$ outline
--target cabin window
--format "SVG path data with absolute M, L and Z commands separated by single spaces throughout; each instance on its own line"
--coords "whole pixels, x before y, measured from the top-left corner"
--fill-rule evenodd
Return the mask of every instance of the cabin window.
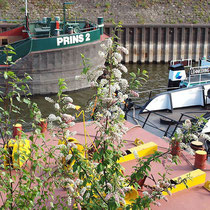
M 2 32 L 8 31 L 7 30 L 7 28 L 6 27 L 2 27 Z
M 8 44 L 8 40 L 6 39 L 2 39 L 2 45 L 7 45 Z

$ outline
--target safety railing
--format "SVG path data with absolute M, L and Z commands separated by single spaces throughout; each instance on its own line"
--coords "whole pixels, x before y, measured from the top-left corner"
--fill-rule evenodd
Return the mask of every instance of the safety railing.
M 138 114 L 138 117 L 137 117 L 131 114 L 131 108 L 129 111 L 125 112 L 126 116 L 125 118 L 127 119 L 129 117 L 138 122 L 141 124 L 142 128 L 145 128 L 145 126 L 148 126 L 159 131 L 163 133 L 163 136 L 173 137 L 175 132 L 178 127 L 181 128 L 184 121 L 183 117 L 184 118 L 185 116 L 185 119 L 191 119 L 192 122 L 196 122 L 197 120 L 198 119 L 194 116 L 190 115 L 191 114 L 195 115 L 196 113 L 199 114 L 206 114 L 210 112 L 206 111 L 207 112 L 200 111 L 188 112 L 180 113 L 180 116 L 178 120 L 175 120 L 160 113 L 148 110 L 148 112 L 143 114 L 143 115 L 141 113 L 141 119 Z M 155 115 L 159 117 L 160 117 L 161 121 L 164 121 L 168 123 L 163 123 L 166 125 L 165 129 L 161 128 L 156 124 L 150 121 L 150 119 L 151 115 Z M 135 110 L 142 109 L 142 108 L 140 105 L 136 104 L 135 105 Z
M 175 65 L 181 63 L 179 64 L 183 64 L 184 67 L 192 67 L 192 59 L 182 59 L 180 60 L 172 60 L 170 61 L 170 65 Z

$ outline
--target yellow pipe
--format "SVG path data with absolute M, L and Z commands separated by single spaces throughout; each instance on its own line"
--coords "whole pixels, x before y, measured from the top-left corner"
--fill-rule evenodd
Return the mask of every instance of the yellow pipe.
M 195 170 L 180 176 L 173 179 L 173 181 L 179 181 L 179 179 L 181 180 L 185 179 L 186 180 L 186 184 L 187 184 L 188 188 L 204 183 L 206 178 L 206 173 L 199 169 L 198 169 L 196 170 Z M 175 188 L 169 189 L 168 190 L 172 193 L 173 193 L 184 190 L 185 188 L 186 190 L 186 185 L 184 183 L 180 183 L 182 184 L 177 184 Z M 168 195 L 168 193 L 167 192 L 163 192 L 163 195 Z
M 120 158 L 118 162 L 119 163 L 125 162 L 135 159 L 135 157 L 133 153 L 134 150 L 136 150 L 138 154 L 139 157 L 142 157 L 153 154 L 156 150 L 157 152 L 158 145 L 153 142 L 148 142 L 150 143 L 146 143 L 136 147 L 130 148 L 131 149 L 127 150 L 131 152 L 131 154 L 129 154 Z
M 86 129 L 85 120 L 85 114 L 83 109 L 79 114 L 76 114 L 76 117 L 79 118 L 82 113 L 83 117 L 83 125 L 84 129 L 85 141 L 85 145 L 87 145 L 87 139 L 86 135 L 88 135 L 89 138 L 94 147 L 98 153 L 99 153 L 99 152 L 94 143 Z

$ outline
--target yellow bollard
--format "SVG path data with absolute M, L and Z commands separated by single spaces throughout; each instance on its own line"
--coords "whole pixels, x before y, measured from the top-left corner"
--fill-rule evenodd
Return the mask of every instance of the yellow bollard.
M 210 191 L 210 181 L 206 181 L 204 185 L 204 188 L 209 191 Z
M 150 143 L 146 143 L 136 147 L 131 148 L 127 151 L 131 154 L 129 154 L 120 158 L 118 162 L 119 163 L 125 162 L 135 159 L 135 157 L 133 153 L 134 150 L 136 150 L 139 156 L 140 157 L 144 157 L 149 155 L 154 154 L 155 150 L 156 152 L 158 147 L 154 142 L 148 142 Z
M 67 143 L 74 143 L 77 147 L 78 150 L 83 157 L 85 156 L 85 152 L 84 147 L 80 144 L 78 140 L 72 137 L 70 137 L 66 140 L 68 141 L 63 140 L 59 140 L 58 145 L 64 144 L 67 145 Z M 75 160 L 71 161 L 70 160 L 68 161 L 67 162 L 64 156 L 62 159 L 63 164 L 67 167 L 67 169 L 71 168 L 75 162 Z M 71 154 L 71 150 L 70 149 L 69 154 Z
M 6 150 L 9 152 L 9 157 L 5 156 L 4 157 L 4 166 L 8 166 L 10 165 L 14 168 L 22 167 L 24 163 L 28 160 L 30 153 L 30 141 L 25 139 L 21 139 L 15 140 L 17 139 L 12 139 L 8 142 L 8 146 L 7 143 L 4 148 Z

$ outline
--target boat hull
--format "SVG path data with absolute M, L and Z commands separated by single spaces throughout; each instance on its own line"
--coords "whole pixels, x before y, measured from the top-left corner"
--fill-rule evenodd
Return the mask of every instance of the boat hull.
M 57 93 L 58 89 L 58 80 L 63 77 L 68 87 L 65 91 L 71 91 L 89 87 L 90 85 L 87 80 L 84 79 L 79 81 L 75 80 L 75 76 L 80 75 L 83 68 L 81 54 L 84 54 L 86 58 L 90 59 L 91 66 L 94 68 L 104 63 L 104 59 L 98 56 L 98 51 L 101 50 L 100 43 L 101 45 L 101 40 L 81 45 L 74 46 L 58 49 L 32 52 L 16 62 L 15 64 L 9 68 L 16 73 L 20 78 L 23 77 L 24 73 L 28 73 L 33 79 L 29 84 L 30 90 L 33 95 L 40 94 L 48 94 Z M 0 79 L 0 84 L 2 85 L 4 79 Z M 1 69 L 2 72 L 4 69 Z

